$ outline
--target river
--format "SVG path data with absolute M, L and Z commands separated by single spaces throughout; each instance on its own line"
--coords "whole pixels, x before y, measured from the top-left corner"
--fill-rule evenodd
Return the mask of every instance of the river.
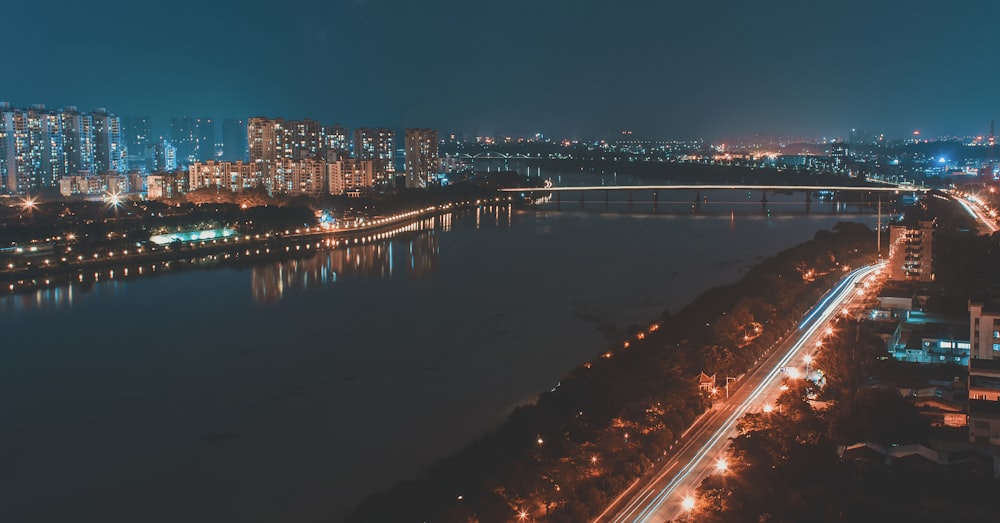
M 693 208 L 694 195 L 678 195 L 652 212 L 647 200 L 629 213 L 628 202 L 571 204 L 551 202 L 530 211 L 496 205 L 429 218 L 389 239 L 319 250 L 310 256 L 203 270 L 174 271 L 123 280 L 103 275 L 98 281 L 0 298 L 0 521 L 215 522 L 334 521 L 368 494 L 410 477 L 499 424 L 514 407 L 555 386 L 562 375 L 608 346 L 629 325 L 654 321 L 664 309 L 677 310 L 709 286 L 735 280 L 747 266 L 845 220 L 875 225 L 873 208 L 824 203 L 803 204 L 802 196 L 772 196 L 763 208 L 758 195 L 721 193 Z

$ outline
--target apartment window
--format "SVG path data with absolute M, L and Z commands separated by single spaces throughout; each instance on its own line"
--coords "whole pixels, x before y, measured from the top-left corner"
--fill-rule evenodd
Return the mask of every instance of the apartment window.
M 1000 343 L 993 343 L 992 345 L 993 351 L 998 352 L 1000 352 Z

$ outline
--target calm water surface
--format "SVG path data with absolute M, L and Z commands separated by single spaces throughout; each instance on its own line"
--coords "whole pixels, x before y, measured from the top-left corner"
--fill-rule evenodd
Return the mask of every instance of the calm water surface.
M 688 197 L 659 214 L 609 214 L 598 208 L 522 211 L 496 206 L 439 217 L 389 240 L 322 251 L 314 256 L 241 268 L 168 273 L 153 277 L 58 289 L 0 298 L 0 521 L 241 521 L 335 521 L 367 494 L 413 475 L 501 422 L 512 409 L 554 385 L 568 369 L 593 357 L 626 327 L 655 319 L 665 308 L 678 309 L 707 287 L 736 279 L 747 266 L 847 219 L 874 225 L 874 214 L 831 204 L 813 205 L 807 215 L 799 195 L 768 213 L 746 195 L 728 195 L 692 215 Z

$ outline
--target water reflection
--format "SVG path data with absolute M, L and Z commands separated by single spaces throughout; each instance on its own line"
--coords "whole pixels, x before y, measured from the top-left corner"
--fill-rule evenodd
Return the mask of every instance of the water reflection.
M 164 276 L 183 271 L 216 269 L 226 267 L 249 268 L 251 293 L 254 301 L 261 304 L 279 302 L 290 291 L 305 291 L 331 285 L 346 276 L 370 279 L 390 279 L 396 276 L 419 278 L 438 270 L 439 234 L 451 232 L 454 218 L 476 213 L 477 220 L 496 227 L 512 227 L 513 208 L 509 205 L 483 206 L 476 209 L 445 213 L 405 224 L 395 228 L 371 232 L 303 238 L 297 240 L 264 242 L 230 251 L 172 260 L 128 263 L 115 266 L 5 283 L 6 296 L 0 296 L 0 313 L 5 315 L 36 310 L 70 308 L 79 295 L 91 292 L 116 294 L 136 278 Z
M 382 241 L 320 251 L 314 257 L 286 260 L 266 265 L 251 267 L 251 290 L 254 301 L 261 304 L 279 302 L 290 292 L 306 291 L 330 286 L 347 275 L 365 279 L 390 279 L 396 274 L 402 273 L 411 278 L 419 278 L 437 270 L 440 252 L 438 231 L 435 220 L 431 219 L 424 224 L 427 228 L 410 237 Z M 399 271 L 398 263 L 405 263 L 405 270 Z M 398 258 L 398 252 L 406 253 L 403 259 Z M 447 215 L 448 224 L 452 217 Z

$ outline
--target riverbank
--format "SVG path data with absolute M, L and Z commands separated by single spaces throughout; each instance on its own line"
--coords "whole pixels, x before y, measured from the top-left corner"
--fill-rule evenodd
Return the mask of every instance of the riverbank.
M 535 404 L 517 409 L 501 427 L 468 446 L 464 451 L 437 464 L 419 478 L 372 497 L 346 518 L 350 521 L 430 520 L 435 521 L 507 521 L 523 512 L 533 518 L 554 521 L 582 521 L 599 512 L 610 499 L 669 452 L 683 432 L 708 404 L 709 394 L 700 392 L 694 380 L 698 373 L 735 376 L 743 372 L 784 334 L 847 266 L 869 259 L 874 249 L 874 233 L 865 227 L 844 223 L 832 232 L 820 231 L 813 240 L 784 251 L 752 268 L 738 283 L 717 287 L 702 294 L 676 315 L 665 313 L 660 319 L 608 347 L 593 360 L 573 370 L 556 388 L 541 395 Z
M 256 234 L 239 233 L 231 237 L 162 245 L 147 242 L 137 245 L 124 245 L 119 248 L 84 253 L 75 251 L 8 258 L 4 269 L 0 270 L 0 281 L 10 294 L 24 293 L 76 283 L 91 282 L 118 277 L 137 277 L 172 269 L 170 265 L 212 266 L 224 261 L 230 261 L 235 264 L 242 260 L 263 261 L 313 252 L 323 246 L 329 247 L 383 240 L 405 231 L 417 222 L 443 214 L 490 204 L 511 203 L 514 199 L 505 195 L 493 198 L 463 201 L 433 206 L 388 216 L 376 217 L 337 227 L 314 226 Z

